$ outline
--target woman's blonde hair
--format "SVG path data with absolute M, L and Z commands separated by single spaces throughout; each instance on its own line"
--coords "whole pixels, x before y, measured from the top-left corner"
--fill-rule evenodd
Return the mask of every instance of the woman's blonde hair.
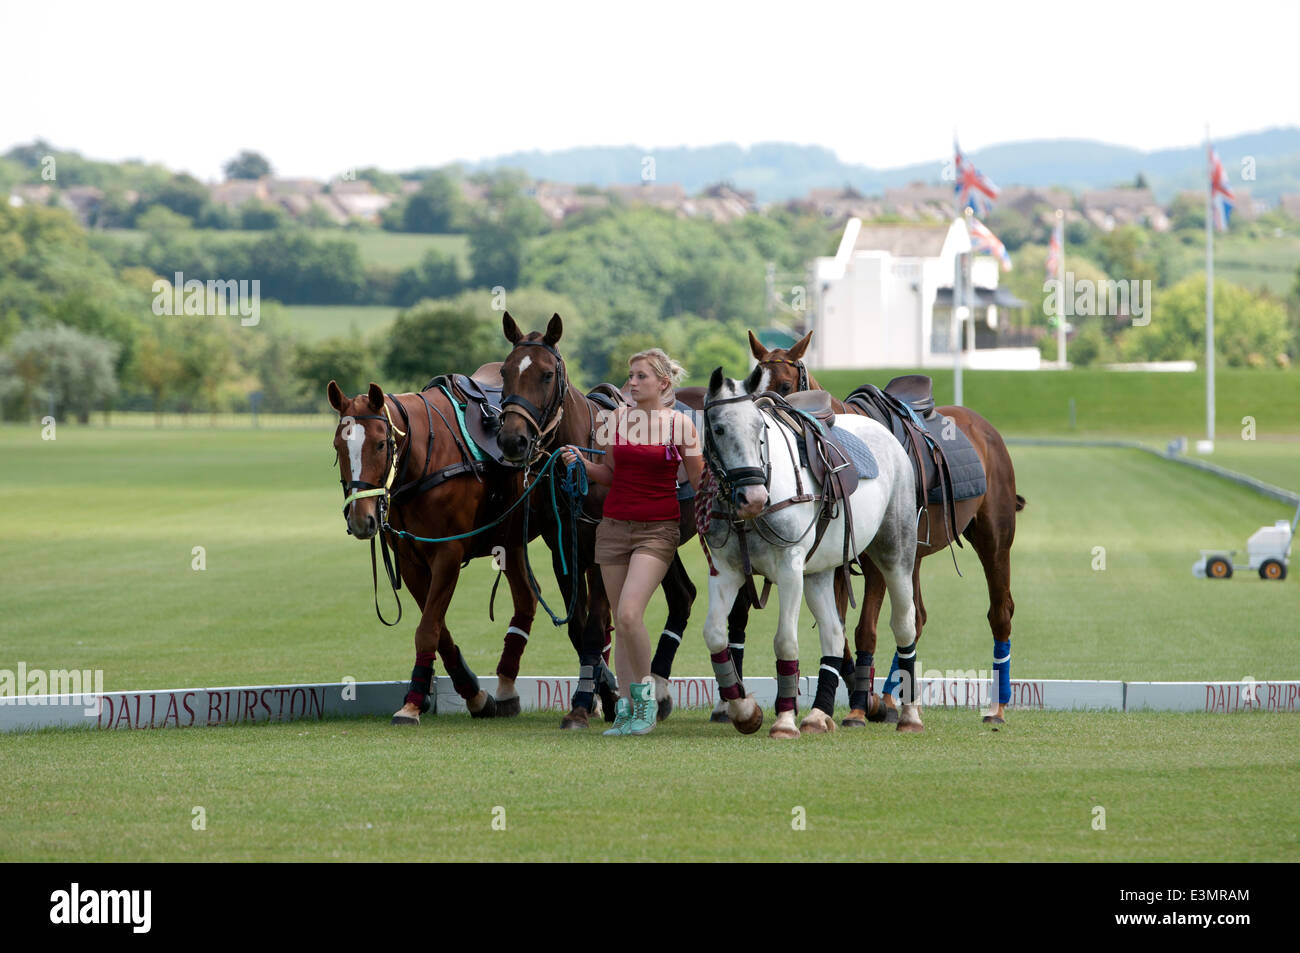
M 651 348 L 632 355 L 628 360 L 628 367 L 638 361 L 644 361 L 648 363 L 652 372 L 660 380 L 669 380 L 670 386 L 664 396 L 665 405 L 672 405 L 675 400 L 673 389 L 681 384 L 686 376 L 686 370 L 681 364 L 671 358 L 661 348 Z

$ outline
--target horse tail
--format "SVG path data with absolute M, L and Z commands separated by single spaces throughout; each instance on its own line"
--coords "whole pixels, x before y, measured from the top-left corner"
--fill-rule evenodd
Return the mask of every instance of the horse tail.
M 1025 508 L 1027 502 L 1023 496 L 1016 494 L 1016 505 L 1015 509 L 1018 513 Z

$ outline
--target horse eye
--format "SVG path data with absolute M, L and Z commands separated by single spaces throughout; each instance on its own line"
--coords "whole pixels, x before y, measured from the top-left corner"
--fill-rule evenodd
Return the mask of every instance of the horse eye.
M 780 387 L 780 393 L 783 395 L 790 393 L 791 389 L 791 385 L 788 383 L 782 383 Z
M 549 371 L 544 373 L 543 378 L 543 382 L 548 383 L 552 381 L 554 377 L 554 372 Z
M 724 428 L 720 426 L 716 426 L 712 429 L 715 436 L 720 436 L 724 434 Z

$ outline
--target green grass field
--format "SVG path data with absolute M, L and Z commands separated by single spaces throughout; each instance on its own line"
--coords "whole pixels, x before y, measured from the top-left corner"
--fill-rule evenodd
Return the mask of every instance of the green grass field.
M 1287 296 L 1295 286 L 1297 266 L 1300 261 L 1300 237 L 1288 235 L 1254 239 L 1239 234 L 1215 235 L 1215 254 L 1214 267 L 1216 278 L 1232 282 L 1255 292 L 1262 287 L 1279 296 Z M 1174 268 L 1174 280 L 1205 270 L 1205 245 L 1198 235 L 1198 241 L 1181 246 L 1181 254 Z
M 1297 859 L 1294 786 L 1299 767 L 1292 716 L 1102 715 L 1014 712 L 1009 730 L 990 734 L 971 712 L 930 711 L 925 736 L 901 739 L 882 726 L 784 745 L 707 724 L 701 712 L 679 712 L 634 753 L 626 741 L 560 734 L 550 713 L 489 725 L 447 715 L 403 733 L 376 720 L 139 733 L 51 732 L 0 736 L 0 759 L 17 766 L 0 778 L 0 859 L 47 859 L 73 847 L 85 859 L 409 859 L 726 858 L 739 847 L 752 858 L 1085 859 Z M 122 430 L 65 426 L 47 443 L 35 427 L 0 427 L 0 572 L 4 579 L 0 668 L 103 668 L 107 690 L 407 677 L 415 615 L 393 631 L 373 616 L 367 546 L 345 536 L 329 431 Z M 1019 490 L 1027 499 L 1013 556 L 1015 676 L 1144 680 L 1300 678 L 1294 635 L 1300 596 L 1295 579 L 1274 585 L 1244 574 L 1224 584 L 1195 580 L 1189 569 L 1203 545 L 1241 546 L 1250 531 L 1291 511 L 1226 482 L 1132 450 L 1014 447 Z M 919 652 L 923 671 L 989 667 L 985 585 L 973 552 L 960 550 L 961 579 L 945 554 L 928 560 L 922 574 L 930 620 Z M 493 672 L 509 607 L 499 597 L 495 624 L 483 612 L 493 573 L 482 559 L 465 570 L 447 622 L 477 672 Z M 523 674 L 573 674 L 569 642 L 541 617 L 523 663 Z M 677 674 L 709 673 L 699 628 L 706 602 L 702 595 L 678 656 Z M 747 671 L 772 675 L 771 620 L 755 615 Z M 806 609 L 800 639 L 806 670 L 820 654 Z M 707 580 L 702 554 L 694 542 L 681 551 L 698 585 Z M 208 832 L 189 829 L 194 805 L 208 809 Z M 491 831 L 491 808 L 507 807 L 508 832 Z M 791 809 L 808 808 L 808 830 L 790 830 Z M 1090 827 L 1095 805 L 1108 808 L 1107 833 Z M 195 546 L 205 547 L 206 570 L 191 569 Z M 664 617 L 658 598 L 648 613 L 652 627 Z M 591 784 L 573 784 L 578 763 Z M 1281 452 L 1269 466 L 1295 466 Z M 556 586 L 538 569 L 548 598 Z M 573 804 L 574 787 L 591 793 Z
M 350 337 L 354 331 L 364 338 L 373 338 L 382 334 L 394 320 L 400 309 L 390 306 L 344 305 L 340 306 L 320 305 L 294 305 L 285 307 L 291 327 L 306 341 L 313 342 L 332 337 Z

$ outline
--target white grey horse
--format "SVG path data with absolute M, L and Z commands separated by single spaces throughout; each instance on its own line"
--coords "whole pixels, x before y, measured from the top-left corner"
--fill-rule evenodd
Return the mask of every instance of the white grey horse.
M 844 629 L 836 608 L 833 581 L 834 572 L 844 561 L 845 518 L 842 506 L 813 552 L 820 502 L 783 503 L 797 496 L 796 469 L 806 496 L 822 492 L 807 468 L 801 466 L 794 435 L 752 398 L 759 368 L 745 381 L 725 379 L 719 367 L 710 378 L 702 426 L 705 455 L 719 488 L 718 503 L 733 519 L 715 518 L 707 537 L 717 575 L 710 575 L 708 615 L 703 631 L 720 689 L 733 724 L 745 734 L 759 729 L 763 711 L 751 696 L 745 695 L 728 650 L 727 616 L 745 582 L 745 549 L 753 570 L 775 583 L 779 594 L 779 621 L 774 642 L 778 684 L 773 738 L 795 738 L 803 731 L 818 733 L 834 731 L 833 706 L 845 644 Z M 865 550 L 885 578 L 891 604 L 891 626 L 898 648 L 904 691 L 898 731 L 922 731 L 920 707 L 915 696 L 915 615 L 912 580 L 916 546 L 915 488 L 912 468 L 899 442 L 882 425 L 861 415 L 837 415 L 834 426 L 850 432 L 868 446 L 878 465 L 878 476 L 860 480 L 851 497 L 851 557 Z M 795 721 L 798 674 L 798 620 L 804 594 L 817 623 L 822 653 L 816 701 L 798 726 Z

